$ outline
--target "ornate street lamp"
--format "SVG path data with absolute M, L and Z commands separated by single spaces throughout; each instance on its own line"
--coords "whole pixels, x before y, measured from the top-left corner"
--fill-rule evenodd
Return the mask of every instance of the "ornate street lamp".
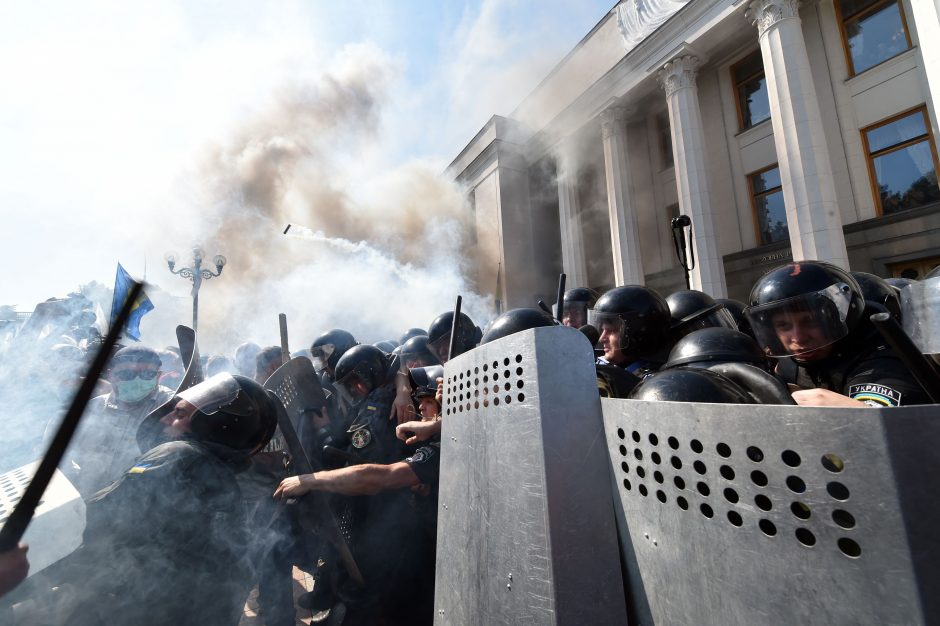
M 192 324 L 193 330 L 197 330 L 198 310 L 198 295 L 203 280 L 207 280 L 220 275 L 227 261 L 223 254 L 216 255 L 212 260 L 216 269 L 215 274 L 209 269 L 202 268 L 202 263 L 205 257 L 205 251 L 197 246 L 192 249 L 192 266 L 175 269 L 177 261 L 177 255 L 171 252 L 164 255 L 169 269 L 172 273 L 188 279 L 193 283 L 191 294 L 193 301 L 193 320 Z

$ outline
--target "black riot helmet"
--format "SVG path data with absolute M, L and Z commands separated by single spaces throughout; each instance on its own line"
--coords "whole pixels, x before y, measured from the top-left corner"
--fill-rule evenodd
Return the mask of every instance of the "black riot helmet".
M 434 365 L 432 366 L 412 368 L 409 369 L 409 380 L 412 390 L 412 396 L 416 399 L 435 396 L 437 391 L 437 379 L 443 377 L 444 371 L 442 365 Z
M 136 436 L 142 453 L 163 442 L 179 438 L 191 438 L 206 444 L 222 458 L 246 458 L 260 451 L 271 439 L 277 426 L 276 397 L 250 378 L 223 372 L 179 393 L 148 415 L 141 424 Z
M 728 312 L 732 315 L 739 331 L 744 333 L 753 337 L 753 333 L 749 323 L 743 311 L 747 307 L 745 303 L 735 299 L 723 298 L 716 298 L 715 301 L 723 305 Z
M 355 346 L 346 351 L 339 359 L 335 369 L 335 388 L 350 406 L 356 406 L 370 393 L 382 385 L 387 378 L 389 359 L 379 348 L 366 344 Z
M 865 301 L 857 281 L 846 271 L 832 264 L 816 261 L 799 261 L 790 263 L 772 270 L 759 279 L 752 289 L 749 299 L 749 305 L 745 312 L 760 348 L 769 356 L 780 357 L 791 356 L 812 360 L 824 355 L 817 352 L 845 337 L 858 325 L 864 313 Z
M 410 339 L 403 345 L 399 354 L 406 367 L 411 368 L 422 367 L 441 364 L 436 355 L 430 351 L 428 337 L 424 335 L 418 335 Z
M 564 309 L 561 324 L 575 328 L 579 328 L 587 324 L 587 311 L 592 308 L 600 295 L 595 290 L 582 287 L 566 290 L 563 297 Z M 557 304 L 554 312 L 557 316 Z
M 619 333 L 620 343 L 619 351 L 628 358 L 636 358 L 651 355 L 664 348 L 669 342 L 670 315 L 667 303 L 656 291 L 640 285 L 626 285 L 609 290 L 600 297 L 589 312 L 589 323 L 603 335 L 605 331 L 609 333 Z
M 687 334 L 704 328 L 719 327 L 738 329 L 733 316 L 723 305 L 704 292 L 693 290 L 683 290 L 670 294 L 666 299 L 672 320 L 671 325 L 674 338 L 678 339 Z
M 340 357 L 348 350 L 358 344 L 352 334 L 342 329 L 333 329 L 319 336 L 313 343 L 311 347 L 311 356 L 317 371 L 325 370 L 329 373 L 333 373 Z
M 681 338 L 670 352 L 668 361 L 664 366 L 664 370 L 680 366 L 707 366 L 713 363 L 736 362 L 749 363 L 766 369 L 769 361 L 753 338 L 739 331 L 722 327 L 712 327 L 693 332 Z
M 399 344 L 393 340 L 384 340 L 375 343 L 374 345 L 387 354 L 391 354 Z
M 398 341 L 399 345 L 403 345 L 410 339 L 416 336 L 422 335 L 427 336 L 428 332 L 423 329 L 417 328 L 411 328 L 401 335 Z
M 879 305 L 889 312 L 896 320 L 900 321 L 901 317 L 901 305 L 898 291 L 892 287 L 883 279 L 874 274 L 853 271 L 851 274 L 856 280 L 861 288 L 864 299 L 869 302 Z
M 431 350 L 438 358 L 441 363 L 446 363 L 449 358 L 448 354 L 451 337 L 451 333 L 453 322 L 453 311 L 449 311 L 438 316 L 430 325 L 428 331 L 429 346 Z M 478 345 L 482 336 L 482 332 L 467 315 L 461 312 L 457 325 L 457 337 L 455 343 L 455 348 L 459 355 L 472 349 Z
M 554 326 L 558 323 L 542 310 L 534 308 L 519 308 L 506 311 L 489 324 L 479 344 L 485 344 L 518 332 L 538 327 Z
M 689 368 L 678 368 L 659 371 L 644 379 L 632 392 L 630 398 L 635 400 L 692 402 L 701 403 L 755 404 L 754 400 L 740 387 L 729 379 L 707 369 Z

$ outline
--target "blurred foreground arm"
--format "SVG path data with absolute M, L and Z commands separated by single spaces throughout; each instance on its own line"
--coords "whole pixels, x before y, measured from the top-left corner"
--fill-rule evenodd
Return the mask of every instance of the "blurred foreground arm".
M 0 598 L 13 589 L 27 577 L 30 566 L 27 557 L 28 547 L 22 543 L 16 548 L 6 552 L 0 553 Z

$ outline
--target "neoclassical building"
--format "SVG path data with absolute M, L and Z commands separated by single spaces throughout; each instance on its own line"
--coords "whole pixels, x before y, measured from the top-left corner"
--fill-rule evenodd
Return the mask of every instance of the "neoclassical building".
M 786 259 L 818 259 L 881 275 L 919 276 L 940 262 L 940 194 L 936 143 L 940 87 L 940 4 L 935 0 L 624 0 L 613 8 L 507 117 L 494 116 L 456 157 L 447 171 L 467 189 L 475 221 L 476 287 L 506 308 L 552 300 L 558 273 L 565 271 L 569 286 L 607 287 L 643 283 L 667 293 L 685 286 L 670 220 L 680 214 L 691 217 L 692 286 L 715 295 L 744 299 L 755 279 Z

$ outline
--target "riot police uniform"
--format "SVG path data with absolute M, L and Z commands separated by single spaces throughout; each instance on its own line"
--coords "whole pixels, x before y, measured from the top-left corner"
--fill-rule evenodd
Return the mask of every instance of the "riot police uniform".
M 410 590 L 419 584 L 420 525 L 412 493 L 408 491 L 390 491 L 368 496 L 338 497 L 334 499 L 341 528 L 367 584 L 365 589 L 358 588 L 341 568 L 335 568 L 331 581 L 334 592 L 345 604 L 346 614 L 344 624 L 373 624 L 380 619 L 390 624 L 415 624 L 415 608 Z M 352 407 L 346 452 L 364 463 L 391 464 L 409 456 L 408 450 L 396 436 L 394 423 L 388 419 L 395 396 L 394 386 L 388 383 L 388 359 L 375 346 L 361 345 L 351 349 L 340 359 L 336 369 L 336 389 L 339 394 L 346 397 Z
M 876 407 L 889 407 L 906 405 L 929 404 L 931 400 L 923 389 L 913 378 L 903 363 L 890 348 L 886 346 L 878 332 L 873 329 L 868 332 L 854 333 L 842 340 L 831 355 L 818 361 L 802 362 L 790 357 L 780 359 L 776 374 L 783 380 L 805 389 L 814 388 L 828 389 Z
M 143 447 L 153 444 L 118 480 L 89 500 L 83 546 L 51 569 L 45 579 L 58 586 L 56 591 L 36 590 L 43 595 L 16 607 L 18 623 L 35 623 L 36 617 L 29 609 L 49 612 L 52 605 L 55 622 L 72 626 L 95 626 L 102 624 L 234 625 L 238 622 L 252 579 L 246 510 L 235 474 L 245 468 L 250 457 L 268 442 L 276 426 L 275 400 L 251 379 L 222 373 L 180 394 L 145 419 L 137 436 Z
M 898 357 L 886 346 L 867 318 L 874 310 L 867 306 L 861 287 L 854 277 L 840 268 L 824 262 L 804 261 L 791 263 L 766 273 L 753 287 L 746 313 L 759 345 L 767 355 L 778 359 L 777 373 L 785 381 L 806 389 L 817 388 L 829 390 L 877 407 L 929 403 L 929 398 Z

